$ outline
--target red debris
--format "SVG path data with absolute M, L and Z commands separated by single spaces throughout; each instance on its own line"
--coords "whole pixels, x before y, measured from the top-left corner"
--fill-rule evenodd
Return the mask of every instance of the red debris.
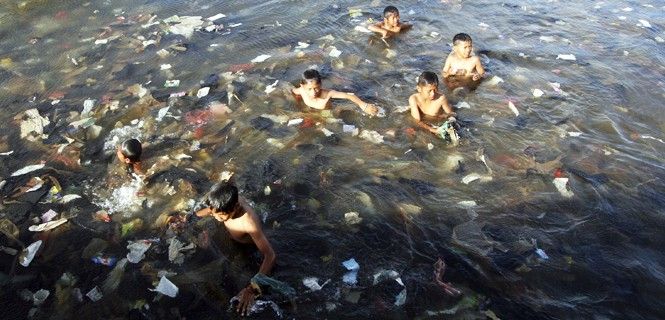
M 310 118 L 304 118 L 302 124 L 301 122 L 300 128 L 310 128 L 314 126 L 315 124 L 314 120 Z
M 233 73 L 241 71 L 247 71 L 253 68 L 254 67 L 254 63 L 247 63 L 245 64 L 239 64 L 233 65 L 229 67 L 229 71 Z
M 563 169 L 561 168 L 557 168 L 554 172 L 554 174 L 553 174 L 555 178 L 560 178 L 565 176 L 565 173 Z

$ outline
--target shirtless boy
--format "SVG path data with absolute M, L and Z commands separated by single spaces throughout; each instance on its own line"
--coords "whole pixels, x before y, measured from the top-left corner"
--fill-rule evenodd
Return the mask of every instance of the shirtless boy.
M 244 198 L 238 196 L 238 189 L 228 181 L 214 186 L 206 197 L 204 203 L 207 207 L 196 212 L 197 217 L 202 217 L 211 215 L 218 221 L 224 224 L 233 240 L 243 243 L 254 243 L 263 256 L 263 260 L 259 269 L 258 273 L 266 275 L 270 273 L 275 263 L 276 257 L 275 253 L 270 243 L 267 239 L 261 227 L 261 221 L 254 211 Z M 250 283 L 247 287 L 243 288 L 238 294 L 239 302 L 237 309 L 241 314 L 247 314 L 254 303 L 255 298 L 259 293 L 255 287 Z
M 357 105 L 364 112 L 371 115 L 376 115 L 379 109 L 375 105 L 366 103 L 353 94 L 326 89 L 321 88 L 321 76 L 317 70 L 309 69 L 304 72 L 298 88 L 292 89 L 292 93 L 297 97 L 301 98 L 305 105 L 311 108 L 324 110 L 330 107 L 330 99 L 346 99 L 351 101 Z
M 423 117 L 433 122 L 438 123 L 445 119 L 455 115 L 451 107 L 448 103 L 446 97 L 438 92 L 438 78 L 436 74 L 432 72 L 426 71 L 419 76 L 416 88 L 417 92 L 409 97 L 409 104 L 412 117 L 417 121 L 417 125 L 426 130 L 436 135 L 439 135 L 437 127 L 423 121 Z
M 375 24 L 368 26 L 368 30 L 381 34 L 383 38 L 387 38 L 411 27 L 412 26 L 408 24 L 404 24 L 400 22 L 400 17 L 399 12 L 397 8 L 393 6 L 388 6 L 384 9 L 383 14 L 384 18 L 382 22 L 379 22 Z
M 473 81 L 477 81 L 485 75 L 485 71 L 478 56 L 471 55 L 473 47 L 471 38 L 468 34 L 460 33 L 453 36 L 453 50 L 446 59 L 442 72 L 444 78 L 459 76 L 472 79 Z

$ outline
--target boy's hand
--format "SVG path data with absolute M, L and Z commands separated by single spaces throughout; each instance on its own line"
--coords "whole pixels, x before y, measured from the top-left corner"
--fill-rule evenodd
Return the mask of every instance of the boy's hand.
M 255 299 L 255 295 L 253 290 L 251 286 L 243 288 L 237 296 L 239 301 L 236 311 L 243 316 L 247 316 L 250 310 L 254 303 Z
M 478 80 L 483 77 L 480 74 L 476 73 L 474 73 L 472 77 L 473 82 L 474 81 L 478 81 Z
M 382 38 L 384 39 L 388 38 L 390 33 L 389 31 L 385 29 L 381 29 Z
M 365 108 L 363 109 L 365 113 L 370 114 L 370 115 L 375 116 L 378 112 L 379 110 L 377 106 L 373 104 L 367 104 Z

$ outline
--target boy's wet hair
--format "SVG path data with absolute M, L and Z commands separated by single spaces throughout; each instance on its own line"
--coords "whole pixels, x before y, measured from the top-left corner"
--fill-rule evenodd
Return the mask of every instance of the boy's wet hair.
M 388 6 L 384 9 L 383 14 L 384 18 L 385 17 L 389 14 L 394 14 L 399 15 L 399 10 L 394 6 Z
M 232 184 L 228 182 L 223 182 L 213 186 L 204 201 L 204 205 L 210 208 L 214 208 L 218 211 L 226 213 L 232 212 L 238 203 L 238 189 Z
M 142 151 L 142 146 L 140 142 L 136 139 L 128 139 L 122 143 L 121 148 L 121 153 L 128 159 L 132 162 L 139 162 L 141 157 Z
M 314 81 L 315 83 L 320 84 L 321 84 L 321 76 L 317 70 L 311 69 L 307 69 L 303 74 L 300 83 L 303 84 Z
M 437 85 L 438 87 L 439 82 L 438 77 L 434 72 L 426 71 L 425 70 L 418 78 L 417 85 L 419 86 L 432 85 Z
M 472 42 L 472 40 L 470 36 L 468 34 L 464 33 L 457 33 L 453 38 L 453 45 L 455 45 L 459 42 Z

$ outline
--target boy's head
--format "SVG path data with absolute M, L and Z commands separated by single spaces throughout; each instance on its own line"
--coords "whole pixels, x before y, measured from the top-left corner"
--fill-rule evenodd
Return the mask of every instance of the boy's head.
M 467 58 L 471 56 L 472 46 L 472 41 L 471 37 L 467 34 L 463 33 L 458 33 L 453 38 L 453 48 L 456 54 L 463 58 Z
M 417 87 L 417 91 L 423 98 L 427 98 L 432 99 L 434 98 L 438 90 L 438 83 L 439 85 L 438 77 L 435 73 L 428 71 L 424 71 L 418 78 Z
M 120 147 L 117 154 L 119 159 L 123 162 L 128 164 L 132 164 L 140 161 L 141 156 L 142 152 L 142 146 L 140 142 L 136 139 L 129 139 L 124 141 Z
M 311 98 L 317 97 L 320 93 L 321 89 L 321 77 L 318 71 L 313 69 L 309 69 L 304 72 L 302 77 L 300 81 L 300 87 L 302 88 L 303 94 Z
M 384 24 L 391 27 L 395 27 L 399 25 L 399 18 L 400 18 L 398 9 L 396 7 L 392 6 L 388 6 L 384 9 L 383 13 L 384 19 Z
M 213 216 L 216 220 L 224 221 L 229 219 L 239 203 L 238 200 L 238 189 L 232 184 L 228 182 L 223 182 L 213 186 L 203 202 L 210 209 Z

